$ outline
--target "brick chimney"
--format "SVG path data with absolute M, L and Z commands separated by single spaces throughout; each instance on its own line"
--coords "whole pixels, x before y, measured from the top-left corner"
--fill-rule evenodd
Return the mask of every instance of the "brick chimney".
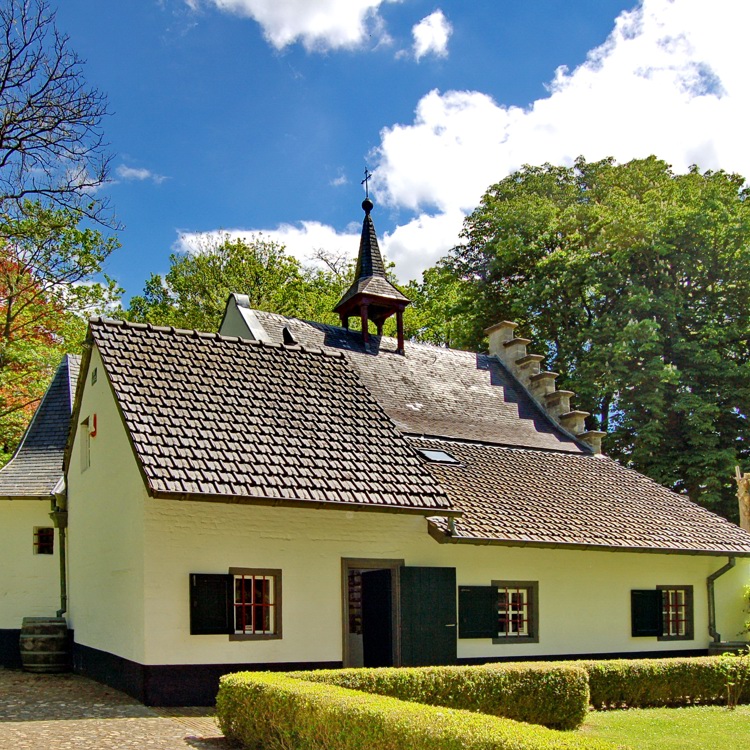
M 558 373 L 542 370 L 543 355 L 527 354 L 527 346 L 531 340 L 515 336 L 516 322 L 503 321 L 484 330 L 489 338 L 489 352 L 491 356 L 496 356 L 513 374 L 527 390 L 534 400 L 562 427 L 590 446 L 594 453 L 602 453 L 602 439 L 606 433 L 601 431 L 585 429 L 585 419 L 590 413 L 571 409 L 570 402 L 575 395 L 572 391 L 556 390 L 556 380 Z

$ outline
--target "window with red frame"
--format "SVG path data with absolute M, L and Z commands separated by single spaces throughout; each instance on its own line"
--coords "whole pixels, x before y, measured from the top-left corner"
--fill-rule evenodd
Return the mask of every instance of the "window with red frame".
M 234 576 L 234 616 L 236 633 L 248 635 L 273 635 L 278 631 L 276 626 L 277 618 L 276 583 L 274 575 L 249 573 Z
M 497 624 L 496 635 L 492 638 L 496 642 L 538 642 L 538 581 L 493 581 L 492 585 L 496 588 Z
M 688 640 L 693 638 L 693 595 L 692 586 L 658 586 L 657 590 L 661 591 L 662 627 L 661 639 L 683 639 Z

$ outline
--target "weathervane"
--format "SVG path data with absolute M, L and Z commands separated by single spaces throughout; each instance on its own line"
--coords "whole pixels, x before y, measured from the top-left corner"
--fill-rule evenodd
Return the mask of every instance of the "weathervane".
M 365 177 L 361 182 L 361 184 L 365 185 L 366 191 L 366 198 L 369 198 L 369 181 L 373 174 L 369 172 L 367 166 L 364 171 Z

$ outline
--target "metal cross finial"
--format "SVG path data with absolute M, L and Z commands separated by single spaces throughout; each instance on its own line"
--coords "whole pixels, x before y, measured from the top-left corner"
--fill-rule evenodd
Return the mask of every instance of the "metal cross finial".
M 369 198 L 369 180 L 372 176 L 372 172 L 369 172 L 367 166 L 364 171 L 365 177 L 361 182 L 361 184 L 364 184 L 366 189 L 366 198 Z

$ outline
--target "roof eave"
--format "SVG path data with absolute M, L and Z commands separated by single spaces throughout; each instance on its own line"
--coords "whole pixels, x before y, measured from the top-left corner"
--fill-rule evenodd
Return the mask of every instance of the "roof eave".
M 270 506 L 374 512 L 403 513 L 428 517 L 454 517 L 459 518 L 463 516 L 463 511 L 456 509 L 443 508 L 435 506 L 429 507 L 415 507 L 378 504 L 357 503 L 344 501 L 310 500 L 299 498 L 277 498 L 261 496 L 230 495 L 222 494 L 174 492 L 157 490 L 149 486 L 148 493 L 156 499 L 166 499 L 183 501 Z
M 577 550 L 636 553 L 641 554 L 668 554 L 727 557 L 750 557 L 750 549 L 745 551 L 725 549 L 719 550 L 682 549 L 635 546 L 620 546 L 601 544 L 568 543 L 476 537 L 454 536 L 445 533 L 431 522 L 428 527 L 429 534 L 438 542 L 442 544 L 467 544 L 479 546 L 491 546 L 524 547 L 540 549 Z

